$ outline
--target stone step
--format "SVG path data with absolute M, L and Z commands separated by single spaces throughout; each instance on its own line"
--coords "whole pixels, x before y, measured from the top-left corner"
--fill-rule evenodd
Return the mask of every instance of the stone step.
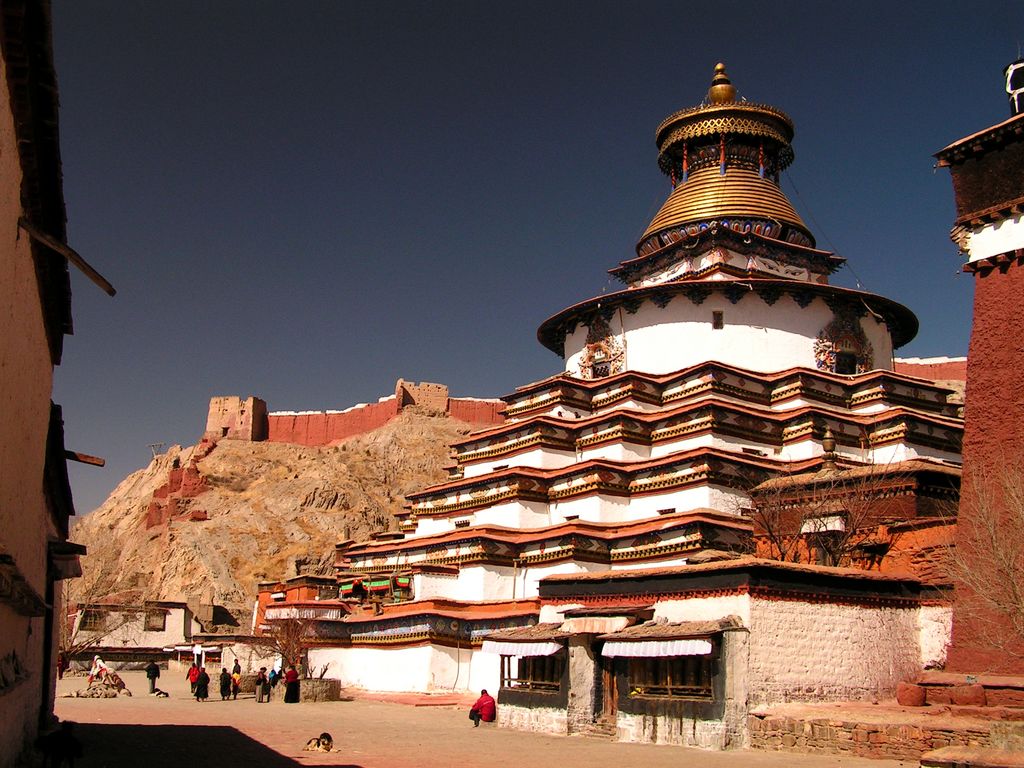
M 608 740 L 614 740 L 617 736 L 617 725 L 613 722 L 605 722 L 599 721 L 577 727 L 575 734 L 590 738 L 594 738 Z

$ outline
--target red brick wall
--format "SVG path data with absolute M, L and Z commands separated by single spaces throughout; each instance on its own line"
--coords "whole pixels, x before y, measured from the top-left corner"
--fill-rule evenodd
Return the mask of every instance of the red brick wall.
M 396 398 L 368 405 L 341 413 L 314 413 L 297 415 L 275 414 L 268 415 L 268 440 L 272 442 L 282 442 L 314 446 L 323 445 L 377 429 L 396 417 L 399 411 L 399 406 Z
M 966 380 L 967 370 L 967 361 L 963 360 L 940 363 L 910 363 L 897 360 L 894 366 L 895 372 L 906 375 L 939 381 L 957 380 L 962 381 Z
M 1024 266 L 1015 263 L 1004 269 L 976 273 L 973 327 L 968 356 L 968 385 L 965 412 L 964 448 L 964 468 L 957 538 L 958 557 L 970 562 L 976 559 L 970 550 L 968 540 L 977 515 L 978 484 L 982 473 L 988 468 L 1011 467 L 1018 478 L 1024 477 L 1024 390 L 1021 386 L 1021 373 L 1024 368 L 1024 348 L 1021 341 L 1024 323 Z M 1020 643 L 1020 655 L 1014 660 L 1009 654 L 995 651 L 968 611 L 968 602 L 973 598 L 962 587 L 955 596 L 953 637 L 947 667 L 951 671 L 1024 674 L 1024 643 Z M 1007 530 L 1007 534 L 1020 537 L 1024 532 Z
M 490 426 L 504 424 L 504 418 L 502 414 L 505 404 L 499 401 L 466 400 L 453 398 L 448 400 L 448 410 L 450 417 L 473 424 Z

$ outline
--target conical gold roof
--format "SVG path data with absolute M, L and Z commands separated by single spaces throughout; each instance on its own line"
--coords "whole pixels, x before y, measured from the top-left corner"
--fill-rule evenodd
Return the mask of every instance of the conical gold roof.
M 807 228 L 781 189 L 770 180 L 759 175 L 758 171 L 746 168 L 730 168 L 724 176 L 717 166 L 703 168 L 691 174 L 688 180 L 675 188 L 643 233 L 640 241 L 645 241 L 653 234 L 695 223 L 714 221 L 732 221 L 736 219 L 768 221 L 794 226 L 806 232 Z
M 813 247 L 814 238 L 779 186 L 779 175 L 794 158 L 790 144 L 794 126 L 787 115 L 774 107 L 739 100 L 722 64 L 718 64 L 705 103 L 672 114 L 658 127 L 659 165 L 672 179 L 674 190 L 645 230 L 637 249 L 640 254 L 650 253 L 671 242 L 693 235 L 713 222 L 739 232 L 754 232 L 773 238 Z

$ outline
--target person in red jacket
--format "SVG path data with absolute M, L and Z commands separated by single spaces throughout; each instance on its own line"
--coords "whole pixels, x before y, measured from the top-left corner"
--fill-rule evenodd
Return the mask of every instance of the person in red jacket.
M 469 717 L 474 723 L 474 727 L 478 727 L 481 720 L 485 722 L 493 722 L 496 717 L 496 707 L 495 700 L 488 693 L 486 689 L 482 689 L 480 697 L 470 710 Z

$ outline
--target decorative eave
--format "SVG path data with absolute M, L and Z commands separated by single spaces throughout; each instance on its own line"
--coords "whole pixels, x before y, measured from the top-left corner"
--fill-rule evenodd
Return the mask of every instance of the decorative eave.
M 947 167 L 957 165 L 972 159 L 976 159 L 991 151 L 999 149 L 1008 144 L 1024 140 L 1024 113 L 1013 116 L 1002 122 L 984 129 L 952 143 L 934 154 L 938 167 Z
M 961 270 L 965 273 L 985 275 L 996 269 L 1004 270 L 1013 265 L 1019 266 L 1024 264 L 1024 249 L 1017 249 L 985 258 L 978 259 L 965 263 Z
M 539 342 L 560 356 L 564 356 L 564 336 L 594 315 L 609 319 L 620 308 L 631 314 L 635 313 L 645 301 L 650 301 L 661 308 L 680 295 L 698 306 L 713 293 L 722 293 L 733 304 L 753 293 L 770 306 L 784 295 L 791 297 L 803 308 L 819 297 L 839 310 L 845 305 L 859 315 L 869 311 L 883 318 L 892 335 L 894 348 L 899 348 L 913 339 L 918 331 L 918 320 L 911 310 L 896 302 L 870 293 L 840 287 L 787 280 L 769 280 L 753 279 L 741 282 L 736 281 L 672 282 L 648 287 L 629 289 L 594 297 L 571 306 L 543 322 L 537 332 Z
M 702 104 L 677 111 L 665 118 L 656 130 L 656 143 L 660 148 L 673 141 L 732 133 L 771 138 L 783 144 L 791 143 L 794 133 L 794 124 L 787 114 L 774 106 L 744 101 L 731 101 L 719 104 Z
M 746 233 L 715 222 L 707 222 L 694 236 L 680 231 L 682 227 L 667 230 L 662 233 L 662 247 L 621 262 L 618 266 L 607 271 L 624 283 L 633 282 L 638 276 L 658 269 L 686 255 L 693 255 L 697 247 L 705 239 L 710 247 L 716 245 L 727 245 L 739 253 L 779 259 L 799 264 L 820 274 L 832 274 L 847 260 L 833 253 L 804 245 L 776 239 L 751 231 Z
M 715 361 L 707 361 L 672 373 L 656 375 L 635 371 L 627 371 L 602 379 L 579 379 L 565 372 L 519 388 L 512 394 L 504 397 L 507 413 L 516 417 L 562 405 L 569 408 L 576 406 L 588 412 L 609 407 L 622 400 L 636 399 L 659 406 L 720 393 L 738 397 L 752 403 L 765 405 L 782 402 L 797 396 L 809 397 L 841 407 L 861 405 L 884 396 L 899 402 L 902 398 L 893 391 L 893 385 L 906 384 L 918 389 L 949 394 L 953 391 L 930 380 L 892 371 L 876 370 L 853 376 L 838 375 L 828 371 L 805 368 L 794 368 L 768 373 L 739 368 Z M 770 389 L 769 395 L 723 385 L 725 376 L 736 376 Z M 456 448 L 504 432 L 504 426 L 483 430 L 453 444 Z M 938 404 L 933 410 L 954 416 L 956 409 Z M 922 402 L 907 400 L 901 404 L 921 410 Z M 830 393 L 838 386 L 841 393 L 838 397 Z
M 549 541 L 565 543 L 564 552 L 554 552 L 557 557 L 544 560 L 566 559 L 576 551 L 596 551 L 592 546 L 575 546 L 585 540 L 598 543 L 603 554 L 602 562 L 633 559 L 635 547 L 623 548 L 620 543 L 654 534 L 666 536 L 686 530 L 694 534 L 692 549 L 699 549 L 708 530 L 729 531 L 739 534 L 750 533 L 751 522 L 736 515 L 708 509 L 698 509 L 664 515 L 630 523 L 598 523 L 574 520 L 540 528 L 524 529 L 487 525 L 411 538 L 383 547 L 370 543 L 358 548 L 350 554 L 353 559 L 372 559 L 419 550 L 431 550 L 442 545 L 449 547 L 458 545 L 461 552 L 478 547 L 480 552 L 471 556 L 491 562 L 506 561 L 510 564 L 513 557 L 519 559 L 524 550 Z M 421 561 L 404 561 L 402 568 L 414 573 L 432 567 L 446 567 L 467 564 L 467 555 L 461 554 L 454 559 L 441 555 Z M 382 562 L 363 566 L 366 572 L 391 572 L 396 567 L 394 563 Z M 666 554 L 648 548 L 641 554 L 645 556 Z M 533 557 L 530 562 L 539 562 L 541 558 Z M 624 549 L 621 553 L 611 550 Z
M 675 408 L 654 412 L 618 410 L 580 420 L 561 422 L 548 415 L 535 416 L 516 423 L 512 433 L 540 431 L 559 423 L 570 432 L 568 438 L 560 443 L 561 450 L 576 452 L 599 444 L 614 442 L 628 442 L 644 446 L 705 433 L 743 438 L 761 445 L 777 447 L 811 437 L 813 425 L 824 420 L 842 426 L 836 430 L 843 444 L 857 446 L 857 434 L 875 444 L 873 437 L 899 423 L 918 423 L 926 425 L 925 431 L 955 432 L 955 438 L 937 436 L 927 442 L 956 450 L 959 444 L 962 422 L 959 418 L 940 416 L 911 408 L 895 407 L 870 413 L 834 412 L 822 413 L 820 408 L 810 405 L 775 411 L 761 404 L 751 406 L 711 398 L 685 403 Z M 496 442 L 503 433 L 491 433 L 484 439 L 461 443 L 459 457 L 461 465 L 500 457 L 509 458 L 537 444 L 527 436 L 507 443 Z M 482 447 L 473 450 L 474 443 Z
M 788 563 L 744 556 L 736 559 L 703 564 L 676 566 L 652 569 L 608 571 L 547 576 L 540 581 L 540 596 L 547 603 L 571 602 L 588 605 L 611 601 L 622 603 L 632 600 L 643 602 L 670 595 L 681 599 L 714 595 L 745 594 L 764 599 L 792 600 L 817 603 L 875 605 L 912 608 L 921 604 L 922 584 L 916 579 L 864 570 Z

